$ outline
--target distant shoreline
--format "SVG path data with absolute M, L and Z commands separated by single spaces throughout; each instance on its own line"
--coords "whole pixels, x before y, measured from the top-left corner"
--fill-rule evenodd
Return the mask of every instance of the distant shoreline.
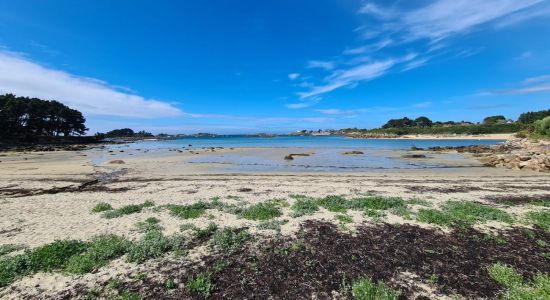
M 387 139 L 420 140 L 509 140 L 514 138 L 514 133 L 508 133 L 506 134 L 492 134 L 470 135 L 455 135 L 451 134 L 447 135 L 426 135 L 422 134 L 414 135 L 405 135 L 393 137 L 351 137 L 349 138 L 370 139 Z

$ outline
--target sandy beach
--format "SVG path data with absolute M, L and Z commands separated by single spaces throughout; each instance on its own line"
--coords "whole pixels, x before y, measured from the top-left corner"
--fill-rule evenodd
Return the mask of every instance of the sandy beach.
M 218 227 L 245 228 L 258 242 L 278 236 L 296 238 L 310 221 L 332 224 L 345 234 L 358 234 L 365 228 L 376 228 L 382 224 L 411 226 L 438 234 L 451 233 L 450 228 L 420 221 L 413 216 L 426 207 L 435 208 L 443 206 L 448 200 L 481 203 L 501 210 L 521 221 L 527 212 L 545 209 L 530 204 L 531 200 L 549 199 L 550 193 L 549 174 L 484 167 L 474 157 L 464 156 L 450 157 L 440 154 L 433 154 L 428 158 L 449 165 L 444 168 L 374 170 L 370 172 L 243 172 L 239 173 L 221 172 L 217 163 L 190 163 L 198 157 L 212 155 L 257 155 L 281 163 L 285 153 L 293 153 L 301 149 L 196 149 L 192 151 L 155 151 L 127 150 L 123 152 L 108 152 L 104 149 L 97 148 L 89 150 L 72 152 L 1 153 L 0 162 L 0 244 L 24 245 L 28 248 L 34 248 L 59 240 L 88 240 L 99 235 L 113 234 L 137 242 L 144 234 L 136 229 L 136 224 L 152 217 L 159 219 L 165 236 L 181 234 L 182 225 L 205 229 L 211 222 Z M 130 263 L 120 257 L 91 273 L 76 275 L 60 272 L 39 272 L 19 278 L 8 286 L 0 289 L 0 297 L 7 299 L 35 298 L 65 298 L 80 297 L 89 289 L 104 286 L 114 278 L 131 285 L 131 277 L 140 272 L 146 272 L 163 284 L 167 275 L 162 270 L 178 266 L 183 269 L 196 270 L 195 264 L 215 256 L 217 252 L 205 244 L 189 249 L 187 256 L 176 258 L 168 254 L 141 264 Z M 354 210 L 336 212 L 322 207 L 311 214 L 293 217 L 293 208 L 300 196 L 314 198 L 336 195 L 349 199 L 372 195 L 383 197 L 398 197 L 406 200 L 421 199 L 420 204 L 410 204 L 406 215 L 389 210 L 376 217 Z M 262 221 L 250 219 L 220 208 L 209 208 L 197 218 L 182 219 L 165 208 L 171 205 L 188 205 L 220 199 L 225 206 L 246 207 L 279 199 L 284 204 L 280 206 L 279 227 L 275 230 L 261 229 Z M 408 295 L 422 295 L 444 299 L 452 294 L 476 295 L 473 291 L 457 289 L 453 292 L 427 283 L 422 278 L 425 274 L 411 274 L 415 270 L 400 270 L 391 279 L 409 287 Z M 115 208 L 140 204 L 151 200 L 155 204 L 138 212 L 115 218 L 106 218 L 92 211 L 99 203 L 108 203 Z M 522 221 L 511 224 L 495 221 L 488 221 L 473 225 L 480 232 L 495 232 L 517 228 L 533 228 L 530 224 Z M 548 270 L 550 266 L 546 260 L 539 270 Z M 143 293 L 157 293 L 142 285 Z M 404 273 L 413 277 L 405 284 Z M 386 154 L 400 156 L 407 151 Z M 17 255 L 21 250 L 9 255 Z

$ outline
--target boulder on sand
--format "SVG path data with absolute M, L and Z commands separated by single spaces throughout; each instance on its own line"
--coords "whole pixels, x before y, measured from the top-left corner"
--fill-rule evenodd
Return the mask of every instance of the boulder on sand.
M 357 151 L 356 150 L 352 151 L 347 151 L 342 153 L 342 155 L 360 155 L 365 154 L 361 151 Z
M 108 162 L 110 163 L 108 164 L 124 164 L 126 163 L 122 160 L 113 160 Z

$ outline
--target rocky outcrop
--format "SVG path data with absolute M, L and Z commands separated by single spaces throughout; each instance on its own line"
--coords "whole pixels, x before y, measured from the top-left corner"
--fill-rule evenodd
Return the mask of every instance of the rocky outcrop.
M 492 154 L 484 155 L 481 159 L 485 165 L 499 167 L 505 167 L 511 169 L 527 169 L 542 172 L 550 172 L 550 141 L 532 141 L 528 139 L 517 139 L 505 142 L 492 147 Z
M 285 160 L 293 160 L 295 156 L 309 156 L 312 154 L 308 153 L 292 153 L 284 157 Z
M 361 151 L 354 150 L 352 151 L 347 151 L 342 153 L 342 155 L 361 155 L 365 153 Z

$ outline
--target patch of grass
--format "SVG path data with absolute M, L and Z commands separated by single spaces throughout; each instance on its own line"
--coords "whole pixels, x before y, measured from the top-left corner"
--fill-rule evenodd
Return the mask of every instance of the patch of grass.
M 305 215 L 309 215 L 313 214 L 319 210 L 319 206 L 316 200 L 311 198 L 303 197 L 304 198 L 301 197 L 296 199 L 295 203 L 291 206 L 292 213 L 291 214 L 292 217 L 300 217 Z
M 151 231 L 162 231 L 163 227 L 159 224 L 160 220 L 154 217 L 149 217 L 143 221 L 136 223 L 136 227 L 139 232 L 145 233 Z
M 222 230 L 218 231 L 214 234 L 212 239 L 214 247 L 225 252 L 232 252 L 236 251 L 241 248 L 243 244 L 251 238 L 250 234 L 246 230 L 240 229 L 229 228 L 225 228 Z
M 106 265 L 111 260 L 120 257 L 126 253 L 131 243 L 126 239 L 113 235 L 105 235 L 103 236 L 99 236 L 93 239 L 89 244 L 86 251 L 81 255 L 75 255 L 69 258 L 65 270 L 71 273 L 82 274 L 91 272 L 93 270 Z
M 429 277 L 428 281 L 433 285 L 437 284 L 439 281 L 439 276 L 437 274 L 433 274 Z
M 256 226 L 259 230 L 273 230 L 279 232 L 281 231 L 281 226 L 289 222 L 287 221 L 289 220 L 269 220 L 271 221 L 267 221 L 259 222 L 261 223 Z
M 353 223 L 353 218 L 351 216 L 343 214 L 340 214 L 335 216 L 336 220 L 337 220 L 342 224 L 346 224 Z
M 406 203 L 403 199 L 396 197 L 391 197 L 369 196 L 365 196 L 367 197 L 356 198 L 349 201 L 348 207 L 355 210 L 364 210 L 368 209 L 379 210 L 386 210 L 399 207 L 405 207 Z
M 510 224 L 514 222 L 513 218 L 505 211 L 479 203 L 469 202 L 449 201 L 443 205 L 441 210 L 431 209 L 420 209 L 417 215 L 417 220 L 421 222 L 435 224 L 443 226 L 450 226 L 457 223 L 461 224 L 472 225 L 478 223 L 484 223 L 488 221 L 498 221 Z
M 113 208 L 110 203 L 101 202 L 103 203 L 98 203 L 92 210 L 93 213 L 98 213 L 106 211 L 113 210 Z
M 546 247 L 547 245 L 547 244 L 544 240 L 540 240 L 540 239 L 536 241 L 536 244 L 541 247 Z
M 399 298 L 400 292 L 390 288 L 384 283 L 380 281 L 375 283 L 369 278 L 365 278 L 353 282 L 352 291 L 353 299 L 358 300 L 396 300 Z
M 386 215 L 385 214 L 383 211 L 370 209 L 367 209 L 364 211 L 366 216 L 372 218 L 376 220 L 381 218 Z
M 140 295 L 141 294 L 136 293 L 126 290 L 124 290 L 124 291 L 120 293 L 121 294 L 107 299 L 112 300 L 140 300 L 142 299 Z
M 189 291 L 193 293 L 198 294 L 206 298 L 210 296 L 214 289 L 214 284 L 212 283 L 211 274 L 206 272 L 204 272 L 199 274 L 195 277 L 189 278 L 185 286 Z
M 114 218 L 120 217 L 126 215 L 140 212 L 145 208 L 151 207 L 155 204 L 151 201 L 147 201 L 141 204 L 135 204 L 127 205 L 117 209 L 113 210 L 105 211 L 103 215 L 104 217 L 109 219 Z
M 173 279 L 171 278 L 170 278 L 166 280 L 165 285 L 166 289 L 171 290 L 171 289 L 175 289 L 177 286 Z
M 27 247 L 26 245 L 18 244 L 3 244 L 5 245 L 0 245 L 0 256 L 1 256 L 14 252 L 28 248 Z
M 59 240 L 52 243 L 26 251 L 22 254 L 0 260 L 0 287 L 8 285 L 14 280 L 19 277 L 38 272 L 49 272 L 54 270 L 61 269 L 65 266 L 69 257 L 80 254 L 86 250 L 86 243 L 75 240 Z
M 418 212 L 417 216 L 417 220 L 424 223 L 435 224 L 443 226 L 450 226 L 453 222 L 454 221 L 451 216 L 439 210 L 433 209 L 420 209 Z
M 194 224 L 183 224 L 181 225 L 180 226 L 180 231 L 182 231 L 193 230 L 197 228 Z
M 499 263 L 497 263 L 488 268 L 488 273 L 492 279 L 505 288 L 505 289 L 501 294 L 501 299 L 513 300 L 520 299 L 549 299 L 550 295 L 550 277 L 546 274 L 538 274 L 534 276 L 532 282 L 528 282 L 524 281 L 523 277 L 511 267 L 507 265 Z
M 211 223 L 204 229 L 196 228 L 194 229 L 193 234 L 196 238 L 208 238 L 212 236 L 218 229 L 218 227 L 215 223 Z
M 127 260 L 130 262 L 142 263 L 146 260 L 159 257 L 168 252 L 184 248 L 184 239 L 180 236 L 165 237 L 160 231 L 151 231 L 146 233 L 142 239 L 132 244 L 128 249 Z
M 398 206 L 400 207 L 395 207 L 391 209 L 391 212 L 396 215 L 399 216 L 403 217 L 403 218 L 408 220 L 412 219 L 411 214 L 411 210 L 406 206 Z
M 344 198 L 340 196 L 331 195 L 333 196 L 329 196 L 319 199 L 318 201 L 318 205 L 332 212 L 341 212 L 343 213 L 347 211 L 348 201 Z
M 193 204 L 187 205 L 167 205 L 166 207 L 170 212 L 174 216 L 184 219 L 192 219 L 197 218 L 202 216 L 206 210 L 210 208 L 209 204 L 201 201 Z
M 550 212 L 546 211 L 541 211 L 537 212 L 533 211 L 527 213 L 526 216 L 528 222 L 541 228 L 547 231 L 550 231 Z
M 455 219 L 465 222 L 469 224 L 473 224 L 481 222 L 494 221 L 499 221 L 505 223 L 513 223 L 513 218 L 505 211 L 482 204 L 481 203 L 469 202 L 449 201 L 443 206 L 443 210 L 449 214 Z
M 428 201 L 422 199 L 414 198 L 412 199 L 406 200 L 406 203 L 410 205 L 416 205 L 429 207 L 433 206 L 431 205 L 433 204 Z
M 282 213 L 280 207 L 281 206 L 280 202 L 276 201 L 267 201 L 250 206 L 244 209 L 240 214 L 243 218 L 251 220 L 268 220 L 279 217 L 283 214 Z
M 550 199 L 542 199 L 540 200 L 534 200 L 529 203 L 532 205 L 546 207 L 550 207 Z

